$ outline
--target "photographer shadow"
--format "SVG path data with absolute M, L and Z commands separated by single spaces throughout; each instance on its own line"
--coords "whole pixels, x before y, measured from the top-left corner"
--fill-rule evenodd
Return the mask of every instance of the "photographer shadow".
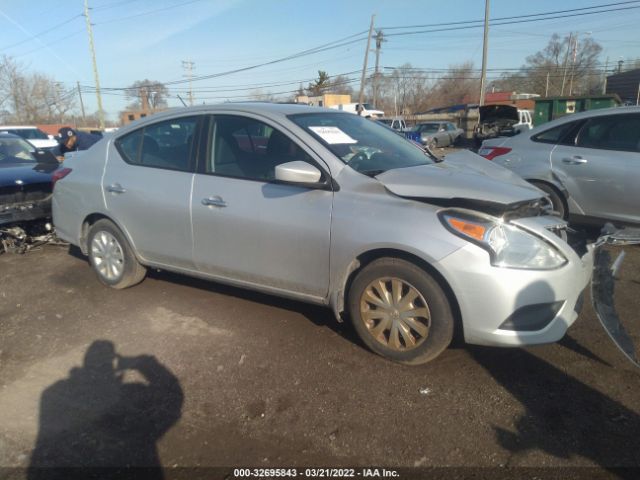
M 71 369 L 69 377 L 50 385 L 42 394 L 40 403 L 39 430 L 27 476 L 29 480 L 70 478 L 123 478 L 131 467 L 144 469 L 144 478 L 164 478 L 156 443 L 180 418 L 184 394 L 177 378 L 153 356 L 122 357 L 118 355 L 112 342 L 103 340 L 93 341 L 85 354 L 83 366 Z

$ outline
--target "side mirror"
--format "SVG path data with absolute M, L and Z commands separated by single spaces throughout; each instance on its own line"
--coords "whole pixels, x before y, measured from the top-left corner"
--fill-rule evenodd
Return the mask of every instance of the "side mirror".
M 293 161 L 278 165 L 275 168 L 275 180 L 295 183 L 308 184 L 318 183 L 321 178 L 321 173 L 319 169 L 309 163 L 302 161 Z
M 50 134 L 47 135 L 50 140 L 55 140 L 55 136 Z

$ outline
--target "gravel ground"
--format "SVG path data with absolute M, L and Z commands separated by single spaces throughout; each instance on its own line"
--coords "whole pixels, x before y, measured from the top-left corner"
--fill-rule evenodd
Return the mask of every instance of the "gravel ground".
M 61 466 L 84 464 L 103 466 L 125 465 L 282 467 L 287 466 L 492 467 L 591 467 L 567 475 L 636 478 L 637 471 L 613 469 L 640 466 L 640 370 L 627 361 L 609 341 L 588 304 L 564 340 L 557 344 L 525 349 L 496 349 L 454 345 L 432 363 L 418 367 L 401 366 L 377 357 L 361 346 L 347 325 L 337 324 L 329 310 L 167 273 L 154 273 L 135 288 L 117 292 L 100 285 L 85 260 L 69 253 L 66 248 L 49 246 L 25 255 L 0 255 L 0 465 L 18 479 L 30 463 Z M 620 316 L 632 322 L 634 339 L 640 344 L 639 310 L 640 248 L 628 247 L 616 298 Z M 112 349 L 122 358 L 113 362 Z

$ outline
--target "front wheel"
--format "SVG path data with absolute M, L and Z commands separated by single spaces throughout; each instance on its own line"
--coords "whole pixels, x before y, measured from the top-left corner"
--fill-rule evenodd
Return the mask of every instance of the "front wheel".
M 348 293 L 349 312 L 354 328 L 364 343 L 376 353 L 397 362 L 412 365 L 425 363 L 435 358 L 450 344 L 453 335 L 454 323 L 451 306 L 447 297 L 437 281 L 423 270 L 406 261 L 392 258 L 384 258 L 374 261 L 357 274 Z
M 146 269 L 137 260 L 125 237 L 116 225 L 108 220 L 104 219 L 98 221 L 90 227 L 88 234 L 88 247 L 89 261 L 101 283 L 115 289 L 123 289 L 140 283 L 146 275 Z
M 562 219 L 566 220 L 568 217 L 568 209 L 566 199 L 558 192 L 552 187 L 544 183 L 532 182 L 535 186 L 547 194 L 549 200 L 553 209 Z

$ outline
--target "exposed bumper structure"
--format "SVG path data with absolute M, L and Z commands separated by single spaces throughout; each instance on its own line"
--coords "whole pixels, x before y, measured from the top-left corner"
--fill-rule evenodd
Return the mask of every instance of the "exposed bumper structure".
M 621 252 L 615 262 L 611 263 L 611 256 L 609 252 L 601 248 L 596 248 L 594 271 L 591 287 L 591 295 L 594 309 L 602 326 L 615 344 L 632 363 L 640 368 L 640 360 L 633 341 L 624 327 L 616 311 L 614 302 L 615 276 L 620 267 L 625 254 Z M 640 229 L 627 229 L 615 231 L 612 227 L 606 225 L 603 234 L 598 241 L 598 247 L 605 245 L 625 245 L 640 244 Z

